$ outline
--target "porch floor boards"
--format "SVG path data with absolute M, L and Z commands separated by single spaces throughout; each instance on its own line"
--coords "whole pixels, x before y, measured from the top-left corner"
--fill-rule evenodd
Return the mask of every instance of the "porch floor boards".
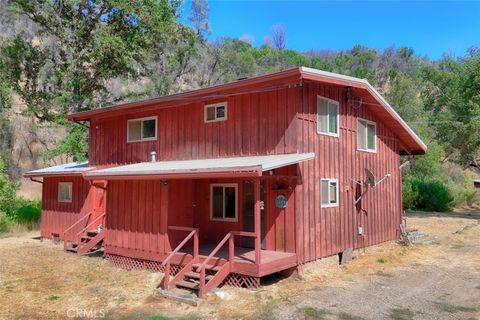
M 248 275 L 260 277 L 277 272 L 291 268 L 297 265 L 297 258 L 295 253 L 282 252 L 267 250 L 261 250 L 261 263 L 257 266 L 255 263 L 255 251 L 254 249 L 235 246 L 235 256 L 233 270 L 232 272 Z M 228 246 L 224 246 L 217 253 L 208 264 L 215 265 L 221 265 L 228 260 Z M 193 253 L 193 248 L 187 247 L 177 254 L 175 260 L 187 263 L 192 257 Z M 215 245 L 204 244 L 199 247 L 199 254 L 202 261 L 212 252 L 215 247 Z

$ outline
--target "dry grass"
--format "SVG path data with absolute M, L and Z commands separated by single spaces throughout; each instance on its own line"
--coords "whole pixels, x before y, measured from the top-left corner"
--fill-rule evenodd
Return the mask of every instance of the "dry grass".
M 73 310 L 102 312 L 107 318 L 144 319 L 156 314 L 171 318 L 178 317 L 216 319 L 242 318 L 247 319 L 274 319 L 276 306 L 301 299 L 310 292 L 323 286 L 347 288 L 355 281 L 381 276 L 388 277 L 401 268 L 418 265 L 439 263 L 439 258 L 444 258 L 446 249 L 465 246 L 467 251 L 473 239 L 479 235 L 480 227 L 477 220 L 434 216 L 428 217 L 409 217 L 409 225 L 418 228 L 423 232 L 437 236 L 442 244 L 437 245 L 415 246 L 404 247 L 392 242 L 369 248 L 357 253 L 354 261 L 342 267 L 328 263 L 306 270 L 301 280 L 290 278 L 281 280 L 255 291 L 235 288 L 223 288 L 235 296 L 234 301 L 224 301 L 213 295 L 207 296 L 199 308 L 164 300 L 152 299 L 153 290 L 161 279 L 161 274 L 123 270 L 112 266 L 109 262 L 97 257 L 82 257 L 64 252 L 61 245 L 55 245 L 48 241 L 42 243 L 34 238 L 37 234 L 32 232 L 6 238 L 0 239 L 0 319 L 6 318 L 63 319 L 71 315 Z M 452 256 L 451 263 L 477 268 L 479 264 L 478 258 L 473 258 L 468 261 Z M 302 309 L 296 313 L 304 319 L 316 313 L 326 315 L 325 310 Z M 456 255 L 455 251 L 449 255 Z

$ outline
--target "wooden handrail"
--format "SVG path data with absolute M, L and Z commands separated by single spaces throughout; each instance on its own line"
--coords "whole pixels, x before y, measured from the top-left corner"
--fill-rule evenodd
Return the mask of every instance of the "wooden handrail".
M 164 269 L 163 285 L 165 289 L 169 289 L 170 285 L 170 261 L 176 253 L 178 253 L 183 246 L 193 237 L 193 257 L 196 258 L 199 253 L 199 239 L 198 232 L 199 234 L 198 228 L 185 227 L 173 226 L 168 226 L 167 229 L 170 230 L 186 231 L 190 231 L 186 238 L 172 251 L 162 263 L 161 265 Z
M 256 234 L 253 232 L 237 231 L 232 231 L 229 233 L 231 233 L 236 236 L 250 237 L 255 238 L 256 238 Z
M 166 227 L 170 230 L 185 231 L 197 231 L 198 233 L 198 228 L 189 227 L 175 226 L 170 226 Z
M 164 267 L 172 258 L 193 236 L 197 233 L 197 230 L 192 230 L 189 234 L 167 257 L 162 263 L 161 266 Z M 195 246 L 194 244 L 194 248 L 195 250 Z
M 107 214 L 105 213 L 102 214 L 96 218 L 91 222 L 84 228 L 81 231 L 76 234 L 76 238 L 77 237 L 80 235 L 86 230 L 98 220 L 100 219 L 98 218 L 102 218 Z
M 215 248 L 210 254 L 199 267 L 197 270 L 197 272 L 202 272 L 205 267 L 210 259 L 213 258 L 213 257 L 229 239 L 232 235 L 230 232 L 226 234 L 226 235 Z
M 78 220 L 63 232 L 63 236 L 64 235 L 74 227 L 86 218 L 91 216 L 92 212 L 93 211 L 89 211 L 89 212 Z

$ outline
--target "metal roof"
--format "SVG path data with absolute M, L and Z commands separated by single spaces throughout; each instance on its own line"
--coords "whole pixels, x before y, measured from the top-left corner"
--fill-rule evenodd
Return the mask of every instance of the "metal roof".
M 401 141 L 401 149 L 405 150 L 404 154 L 424 154 L 428 148 L 409 126 L 395 111 L 381 95 L 367 80 L 306 67 L 297 67 L 282 71 L 235 81 L 230 83 L 188 91 L 181 93 L 128 103 L 75 113 L 68 115 L 68 119 L 75 121 L 88 121 L 94 117 L 108 117 L 123 113 L 147 111 L 151 111 L 163 107 L 170 107 L 207 99 L 216 99 L 228 97 L 233 94 L 255 90 L 263 86 L 278 85 L 287 83 L 294 84 L 299 84 L 304 80 L 310 80 L 335 85 L 357 88 L 364 94 L 368 95 L 379 107 L 374 107 L 371 103 L 367 104 L 373 113 L 381 116 L 382 121 L 389 121 L 388 126 L 397 133 Z
M 53 175 L 74 175 L 76 174 L 81 175 L 85 171 L 93 168 L 88 166 L 88 161 L 83 162 L 73 162 L 49 167 L 41 169 L 33 170 L 25 173 L 25 177 L 37 177 Z
M 251 176 L 260 176 L 262 172 L 306 161 L 315 158 L 315 153 L 304 153 L 300 154 L 289 154 L 257 156 L 190 160 L 146 162 L 88 171 L 84 176 L 87 179 L 103 179 L 110 180 L 139 179 L 184 178 L 189 177 L 193 178 L 208 177 L 228 177 Z

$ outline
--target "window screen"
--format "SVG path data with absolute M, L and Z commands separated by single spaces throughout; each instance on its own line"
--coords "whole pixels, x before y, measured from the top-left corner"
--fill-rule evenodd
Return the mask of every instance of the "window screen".
M 224 103 L 220 103 L 205 105 L 205 122 L 210 122 L 226 120 L 227 116 L 227 102 L 222 102 Z
M 320 188 L 321 194 L 321 206 L 324 207 L 329 207 L 338 206 L 338 181 L 335 179 L 321 179 L 321 184 Z
M 145 140 L 152 140 L 156 138 L 156 128 L 157 118 L 145 118 L 143 119 L 135 119 L 127 121 L 127 136 L 128 142 L 140 141 Z
M 211 218 L 217 220 L 236 220 L 237 216 L 237 184 L 226 184 L 224 185 L 211 185 Z
M 359 150 L 372 151 L 376 151 L 376 127 L 375 123 L 364 120 L 359 119 L 357 127 L 357 147 Z
M 70 182 L 60 182 L 58 185 L 58 201 L 61 202 L 71 202 L 72 200 L 72 183 Z
M 338 102 L 334 101 L 318 96 L 317 97 L 317 132 L 320 133 L 330 134 L 337 135 L 339 131 L 338 129 L 339 115 L 339 106 Z

